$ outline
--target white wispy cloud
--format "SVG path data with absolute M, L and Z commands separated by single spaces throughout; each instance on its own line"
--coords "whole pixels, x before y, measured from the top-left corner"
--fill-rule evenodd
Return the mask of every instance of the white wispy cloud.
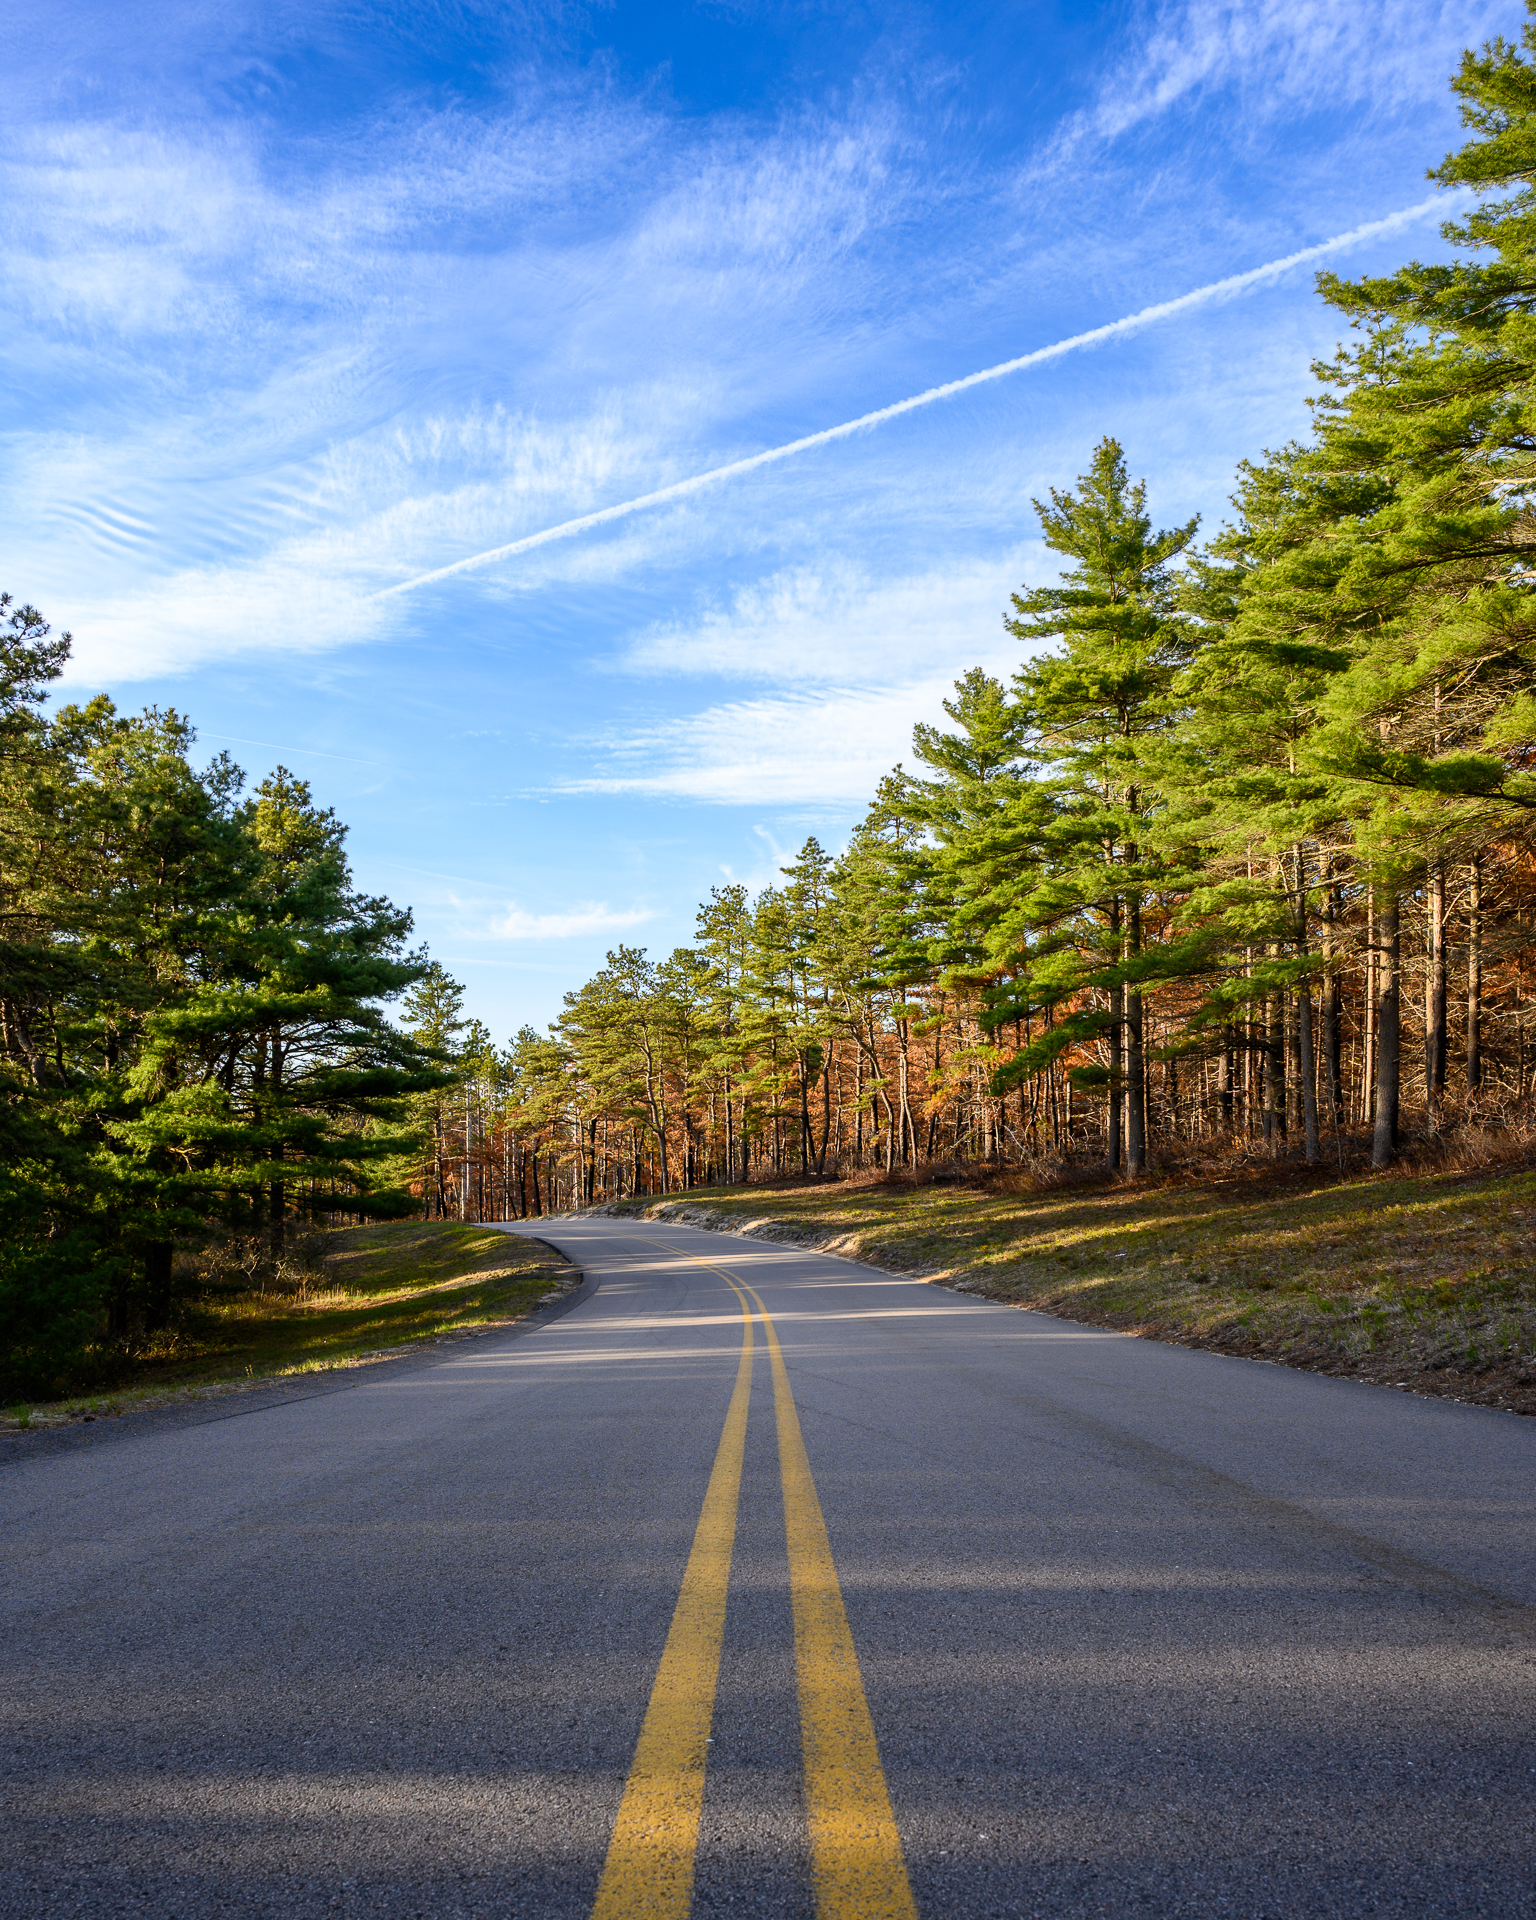
M 1241 141 L 1247 119 L 1372 97 L 1382 110 L 1404 111 L 1420 100 L 1442 97 L 1460 48 L 1511 28 L 1515 13 L 1505 0 L 1305 0 L 1188 0 L 1183 4 L 1146 7 L 1127 25 L 1125 51 L 1108 67 L 1092 104 L 1066 122 L 1052 146 L 1058 157 L 1078 151 L 1085 141 L 1112 140 L 1205 93 L 1230 88 L 1242 95 L 1248 109 L 1231 131 Z
M 953 688 L 953 670 L 879 687 L 831 688 L 812 694 L 783 694 L 721 704 L 611 741 L 594 775 L 559 783 L 555 790 L 567 794 L 634 794 L 715 804 L 845 808 L 871 798 L 878 780 L 899 760 L 911 761 L 911 729 L 919 721 L 947 724 L 942 704 Z M 1017 659 L 1017 647 L 975 662 L 1005 675 Z
M 804 685 L 911 675 L 939 660 L 963 663 L 997 648 L 1003 609 L 1033 560 L 1054 570 L 1038 541 L 985 558 L 966 559 L 913 574 L 882 576 L 849 558 L 833 555 L 816 564 L 781 570 L 734 591 L 724 605 L 709 606 L 693 621 L 655 626 L 638 634 L 622 657 L 622 665 L 638 675 L 702 675 Z
M 589 902 L 580 906 L 557 912 L 531 913 L 513 904 L 490 923 L 489 933 L 494 938 L 521 941 L 551 941 L 625 931 L 655 918 L 654 909 L 613 909 L 603 902 Z
M 581 512 L 690 466 L 728 418 L 783 376 L 784 327 L 807 335 L 807 302 L 820 322 L 868 234 L 897 215 L 892 136 L 877 123 L 806 122 L 767 139 L 715 134 L 690 145 L 639 112 L 560 103 L 512 128 L 440 117 L 279 187 L 248 140 L 199 128 L 175 134 L 102 123 L 33 126 L 0 158 L 0 291 L 27 380 L 69 396 L 45 428 L 15 437 L 0 490 L 30 597 L 63 611 L 79 640 L 74 678 L 131 679 L 270 648 L 323 649 L 377 638 L 392 625 L 366 598 L 380 586 L 526 528 Z M 605 576 L 635 548 L 527 571 L 519 585 Z M 507 367 L 464 401 L 434 393 L 442 367 L 460 361 Z M 568 217 L 583 202 L 603 207 L 573 241 Z

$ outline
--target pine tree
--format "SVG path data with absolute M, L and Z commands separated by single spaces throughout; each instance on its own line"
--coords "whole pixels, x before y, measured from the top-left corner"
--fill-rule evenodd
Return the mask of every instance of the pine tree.
M 737 883 L 724 888 L 716 887 L 698 911 L 696 948 L 709 966 L 710 1060 L 721 1089 L 724 1166 L 728 1182 L 737 1178 L 738 1162 L 741 1180 L 747 1179 L 749 1143 L 744 1096 L 738 1087 L 743 1060 L 740 1032 L 741 1008 L 750 947 L 751 919 L 746 888 Z M 739 1126 L 737 1118 L 737 1099 L 741 1099 Z
M 1174 682 L 1192 652 L 1190 628 L 1178 615 L 1171 564 L 1191 543 L 1198 521 L 1154 534 L 1142 483 L 1131 484 L 1120 444 L 1109 438 L 1100 444 L 1076 494 L 1052 489 L 1049 506 L 1034 502 L 1048 545 L 1072 562 L 1062 585 L 1016 593 L 1007 630 L 1030 645 L 1059 640 L 1059 648 L 1030 661 L 1015 678 L 1031 758 L 1038 763 L 1060 804 L 1048 832 L 1045 870 L 1027 891 L 1021 918 L 1052 937 L 1035 976 L 1052 1000 L 1093 997 L 1099 1005 L 1059 1027 L 1050 1045 L 1060 1048 L 1096 1029 L 1107 1037 L 1107 1161 L 1112 1170 L 1120 1165 L 1123 1113 L 1125 1168 L 1134 1178 L 1144 1170 L 1146 1097 L 1142 994 L 1145 897 L 1159 875 L 1148 848 L 1149 822 L 1156 805 L 1144 763 L 1147 742 L 1171 725 Z

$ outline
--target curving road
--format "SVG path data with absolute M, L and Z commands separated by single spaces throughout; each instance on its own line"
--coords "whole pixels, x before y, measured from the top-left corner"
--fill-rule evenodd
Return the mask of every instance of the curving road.
M 958 1296 L 815 1254 L 680 1227 L 596 1218 L 537 1223 L 587 1278 L 560 1316 L 278 1401 L 260 1397 L 12 1443 L 3 1460 L 4 1817 L 0 1915 L 492 1916 L 1085 1916 L 1536 1915 L 1536 1422 L 1100 1332 Z

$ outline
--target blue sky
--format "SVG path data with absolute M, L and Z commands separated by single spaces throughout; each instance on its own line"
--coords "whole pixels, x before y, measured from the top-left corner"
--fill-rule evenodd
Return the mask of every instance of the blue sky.
M 178 707 L 256 778 L 283 760 L 348 822 L 358 881 L 402 902 L 498 1036 L 548 1019 L 618 940 L 663 951 L 690 938 L 696 901 L 726 879 L 764 885 L 810 831 L 834 847 L 961 670 L 1017 663 L 1000 621 L 1011 588 L 1053 578 L 1029 499 L 1073 478 L 1106 431 L 1121 437 L 1161 524 L 1221 516 L 1237 460 L 1304 430 L 1308 364 L 1340 337 L 1305 264 L 851 435 L 490 564 L 392 593 L 419 576 L 796 439 L 1422 205 L 1426 170 L 1461 139 L 1447 81 L 1462 47 L 1521 24 L 1512 0 L 1252 0 L 1242 5 L 537 5 L 179 0 L 144 9 L 13 0 L 0 206 L 4 337 L 3 586 L 76 634 L 73 690 Z M 1433 211 L 1340 247 L 1331 262 L 1350 274 L 1444 253 Z

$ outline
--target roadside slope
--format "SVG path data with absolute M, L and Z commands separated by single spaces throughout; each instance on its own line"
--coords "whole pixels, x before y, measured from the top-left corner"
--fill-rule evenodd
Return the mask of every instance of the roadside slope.
M 602 1211 L 673 1219 L 808 1246 L 1015 1305 L 1148 1337 L 1396 1386 L 1516 1412 L 1536 1412 L 1536 1172 L 1370 1178 L 1323 1184 L 1285 1175 L 1193 1184 L 1019 1192 L 952 1186 L 898 1187 L 870 1184 L 712 1189 L 694 1198 L 626 1202 Z
M 576 1276 L 549 1247 L 490 1225 L 405 1220 L 317 1234 L 301 1285 L 189 1289 L 171 1328 L 101 1357 L 99 1378 L 74 1393 L 14 1403 L 0 1413 L 0 1432 L 95 1420 L 376 1363 L 448 1340 L 484 1334 L 512 1325 L 550 1295 L 576 1285 Z

